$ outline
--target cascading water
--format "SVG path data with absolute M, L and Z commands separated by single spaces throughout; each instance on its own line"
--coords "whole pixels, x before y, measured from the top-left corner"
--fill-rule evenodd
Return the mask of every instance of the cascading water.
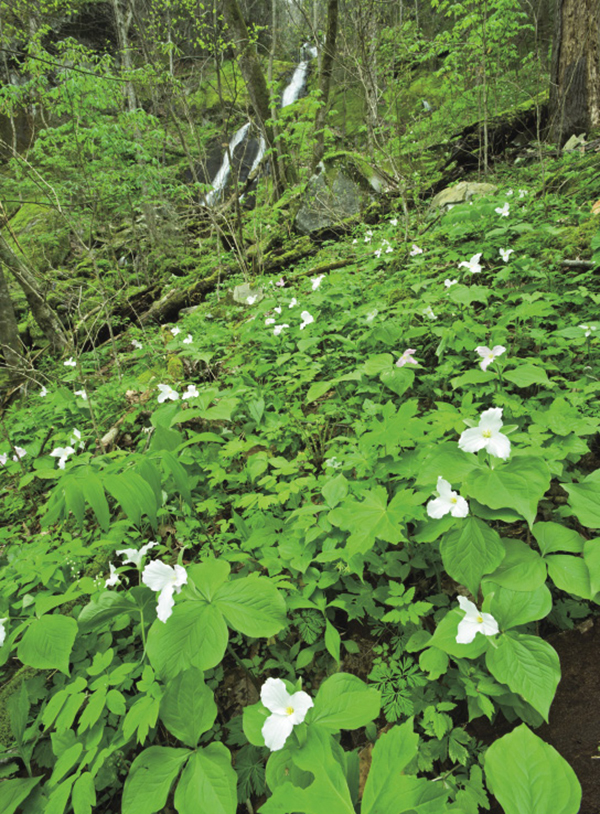
M 235 149 L 245 138 L 250 127 L 250 122 L 248 122 L 235 133 L 229 144 L 229 146 L 224 155 L 222 163 L 215 177 L 212 182 L 213 189 L 205 196 L 205 205 L 211 206 L 218 200 L 227 182 L 231 169 L 230 156 L 232 157 Z

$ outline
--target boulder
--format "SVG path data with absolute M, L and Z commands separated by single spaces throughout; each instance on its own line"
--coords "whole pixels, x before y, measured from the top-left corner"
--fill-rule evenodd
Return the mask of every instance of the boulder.
M 431 204 L 432 208 L 450 207 L 460 203 L 467 202 L 476 197 L 482 197 L 486 195 L 492 194 L 497 191 L 497 187 L 493 184 L 485 183 L 469 182 L 463 181 L 454 186 L 446 188 L 437 194 L 433 199 Z
M 336 225 L 348 218 L 358 215 L 373 198 L 374 194 L 381 189 L 359 170 L 353 162 L 350 166 L 346 160 L 345 166 L 336 165 L 327 169 L 321 164 L 320 171 L 309 179 L 302 203 L 295 220 L 296 227 L 300 233 L 307 235 Z

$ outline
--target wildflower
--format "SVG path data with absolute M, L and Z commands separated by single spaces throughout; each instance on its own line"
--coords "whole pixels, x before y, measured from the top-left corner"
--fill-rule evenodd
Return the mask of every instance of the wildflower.
M 514 193 L 512 189 L 512 188 L 507 190 L 506 195 L 508 197 L 512 196 Z
M 450 512 L 453 517 L 463 518 L 467 516 L 469 509 L 467 501 L 456 492 L 451 490 L 451 484 L 440 476 L 437 480 L 437 491 L 438 497 L 428 502 L 427 507 L 427 512 L 430 517 L 436 519 L 440 519 Z
M 191 384 L 187 388 L 183 393 L 181 397 L 183 401 L 184 400 L 192 398 L 196 398 L 200 395 L 195 385 Z
M 285 286 L 285 282 L 283 278 L 279 278 L 281 279 L 277 281 L 276 280 L 275 285 L 279 287 L 283 287 Z
M 303 321 L 300 326 L 301 331 L 308 325 L 314 322 L 314 317 L 310 315 L 309 311 L 303 311 L 300 315 Z
M 364 240 L 365 243 L 370 243 L 373 235 L 372 231 L 368 230 L 366 234 Z
M 505 263 L 507 262 L 510 256 L 514 251 L 513 249 L 500 249 L 499 252 L 502 259 Z
M 597 330 L 597 326 L 584 324 L 579 325 L 579 326 L 585 333 L 584 332 L 585 337 L 590 337 L 592 333 L 596 331 Z
M 423 249 L 420 248 L 415 244 L 413 242 L 411 251 L 409 253 L 410 256 L 416 256 L 423 253 Z
M 142 343 L 135 339 L 133 339 L 132 338 L 131 343 L 135 349 L 142 349 L 143 347 Z
M 7 462 L 8 458 L 8 454 L 7 453 L 4 453 L 0 454 L 0 465 L 5 466 Z
M 453 280 L 449 279 L 444 280 L 444 284 L 446 288 L 450 288 L 452 286 L 457 284 L 459 282 L 455 279 Z
M 476 452 L 485 448 L 491 455 L 506 460 L 510 455 L 510 440 L 499 431 L 503 425 L 502 420 L 502 408 L 490 408 L 482 413 L 477 427 L 465 430 L 461 435 L 459 441 L 459 448 L 467 452 Z
M 80 389 L 82 390 L 74 391 L 74 395 L 79 396 L 84 400 L 87 400 L 87 395 L 85 389 Z
M 417 365 L 419 363 L 414 359 L 413 355 L 416 351 L 416 349 L 412 349 L 408 348 L 410 349 L 405 350 L 401 356 L 396 362 L 396 366 L 400 368 L 407 364 Z
M 76 362 L 71 356 L 70 358 L 63 362 L 64 366 L 72 367 L 76 367 Z
M 288 328 L 290 326 L 287 324 L 279 324 L 281 325 L 276 325 L 273 330 L 274 335 L 276 336 L 280 335 L 280 334 L 284 328 Z
M 48 391 L 46 387 L 44 386 L 42 386 L 39 395 L 41 397 L 46 397 L 48 393 Z
M 481 369 L 485 371 L 490 364 L 498 357 L 503 354 L 506 350 L 505 346 L 496 345 L 491 349 L 485 346 L 478 346 L 475 350 L 482 358 L 480 365 Z
M 387 253 L 391 253 L 393 252 L 393 248 L 390 246 L 392 245 L 388 245 L 385 251 Z
M 472 642 L 478 633 L 488 636 L 495 635 L 499 633 L 498 623 L 491 614 L 481 612 L 477 609 L 476 605 L 465 597 L 459 595 L 458 600 L 461 609 L 465 611 L 465 615 L 458 625 L 458 629 L 456 638 L 456 642 L 460 644 L 468 644 Z
M 314 278 L 311 278 L 311 282 L 312 290 L 314 291 L 318 289 L 319 288 L 322 281 L 325 278 L 325 274 L 321 274 Z
M 78 445 L 80 449 L 85 449 L 85 444 L 81 440 L 81 432 L 77 429 L 73 429 L 72 433 L 72 437 L 70 439 L 69 444 L 73 446 L 77 446 Z
M 70 455 L 74 454 L 75 450 L 72 446 L 68 446 L 63 448 L 59 447 L 55 448 L 51 453 L 50 451 L 50 456 L 58 458 L 58 468 L 65 469 L 66 462 Z
M 291 695 L 287 692 L 284 682 L 280 679 L 268 678 L 261 688 L 261 700 L 264 706 L 272 713 L 266 720 L 261 730 L 266 745 L 272 752 L 282 749 L 294 726 L 303 722 L 309 709 L 315 705 L 307 693 L 299 691 Z
M 397 218 L 393 218 L 390 222 L 390 225 L 394 226 L 394 227 L 398 225 L 398 220 Z
M 432 306 L 427 306 L 422 312 L 423 316 L 427 316 L 430 320 L 434 320 L 438 318 L 437 317 L 434 313 L 431 307 Z
M 477 254 L 472 256 L 468 262 L 464 261 L 460 262 L 458 266 L 459 268 L 464 267 L 468 269 L 472 273 L 477 273 L 481 272 L 482 268 L 480 264 L 482 253 Z
M 187 573 L 181 565 L 169 566 L 157 560 L 152 560 L 144 569 L 142 576 L 142 582 L 154 591 L 159 592 L 157 607 L 157 617 L 165 623 L 172 613 L 174 602 L 173 593 L 181 593 L 181 587 L 187 583 Z
M 518 190 L 519 194 L 519 198 L 523 199 L 522 198 L 527 194 L 527 190 L 525 189 L 520 189 Z
M 26 451 L 25 449 L 15 445 L 14 450 L 15 454 L 13 455 L 12 460 L 16 462 L 22 458 L 26 455 Z
M 173 389 L 169 385 L 163 384 L 158 384 L 157 386 L 160 392 L 160 393 L 157 399 L 158 403 L 162 403 L 168 400 L 174 401 L 179 399 L 179 394 Z
M 110 562 L 109 567 L 110 575 L 105 581 L 104 588 L 114 587 L 121 582 L 117 571 L 116 570 L 114 565 Z
M 0 621 L 0 647 L 3 645 L 6 637 L 6 632 L 5 625 L 4 623 L 8 621 L 8 618 L 1 618 Z
M 265 325 L 267 326 L 273 324 L 275 324 L 276 321 L 275 318 L 269 318 L 265 319 Z
M 375 257 L 379 258 L 381 255 L 382 251 L 383 250 L 379 249 L 374 252 Z
M 369 323 L 373 321 L 378 314 L 378 310 L 376 309 L 371 310 L 366 316 L 366 320 L 368 324 Z
M 182 330 L 178 327 L 176 326 L 169 330 L 174 337 L 177 336 L 180 332 Z
M 342 465 L 342 463 L 337 459 L 338 458 L 334 456 L 330 458 L 325 460 L 325 466 L 330 467 L 334 469 L 339 469 Z
M 258 297 L 258 295 L 251 295 L 246 298 L 246 302 L 250 305 L 252 305 L 257 301 Z
M 130 548 L 116 551 L 115 553 L 119 556 L 124 556 L 123 561 L 123 565 L 129 563 L 133 564 L 138 568 L 140 568 L 144 557 L 150 549 L 159 544 L 153 540 L 139 549 L 132 549 Z
M 276 314 L 281 315 L 282 311 L 282 307 L 280 306 L 278 306 L 273 309 Z
M 297 305 L 297 300 L 294 296 L 287 307 L 291 309 Z
M 182 340 L 183 344 L 191 344 L 193 341 L 193 336 L 190 334 L 189 334 Z
M 352 244 L 357 244 L 358 242 L 358 241 L 356 238 L 352 240 Z

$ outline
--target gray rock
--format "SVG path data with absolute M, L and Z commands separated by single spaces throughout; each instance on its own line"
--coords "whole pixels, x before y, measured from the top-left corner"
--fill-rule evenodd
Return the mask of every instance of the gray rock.
M 364 194 L 359 185 L 340 170 L 334 170 L 312 176 L 308 183 L 304 201 L 296 216 L 296 227 L 302 234 L 308 234 L 334 225 L 349 217 L 360 214 Z
M 468 182 L 464 181 L 452 187 L 449 187 L 443 190 L 434 197 L 431 204 L 432 208 L 450 207 L 460 203 L 467 202 L 475 197 L 482 197 L 493 193 L 497 191 L 497 186 L 487 183 Z

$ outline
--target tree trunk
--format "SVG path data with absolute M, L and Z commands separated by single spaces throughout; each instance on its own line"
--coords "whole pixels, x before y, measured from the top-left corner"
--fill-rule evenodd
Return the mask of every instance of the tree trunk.
M 315 118 L 315 142 L 313 152 L 313 169 L 314 171 L 324 155 L 324 131 L 329 99 L 330 86 L 336 49 L 336 44 L 338 24 L 338 0 L 328 0 L 327 17 L 327 27 L 325 44 L 321 64 L 319 83 L 320 99 Z
M 572 134 L 587 133 L 593 128 L 600 126 L 600 0 L 557 0 L 551 71 L 550 98 L 550 137 L 561 146 Z
M 0 263 L 6 265 L 23 290 L 34 319 L 44 334 L 50 345 L 52 352 L 58 354 L 65 350 L 69 345 L 62 324 L 54 311 L 47 303 L 40 290 L 34 275 L 24 262 L 13 252 L 4 237 L 0 233 Z
M 21 346 L 19 338 L 17 322 L 6 279 L 0 265 L 0 352 L 9 371 L 11 379 L 18 378 L 18 370 L 23 367 L 23 360 L 21 354 Z

